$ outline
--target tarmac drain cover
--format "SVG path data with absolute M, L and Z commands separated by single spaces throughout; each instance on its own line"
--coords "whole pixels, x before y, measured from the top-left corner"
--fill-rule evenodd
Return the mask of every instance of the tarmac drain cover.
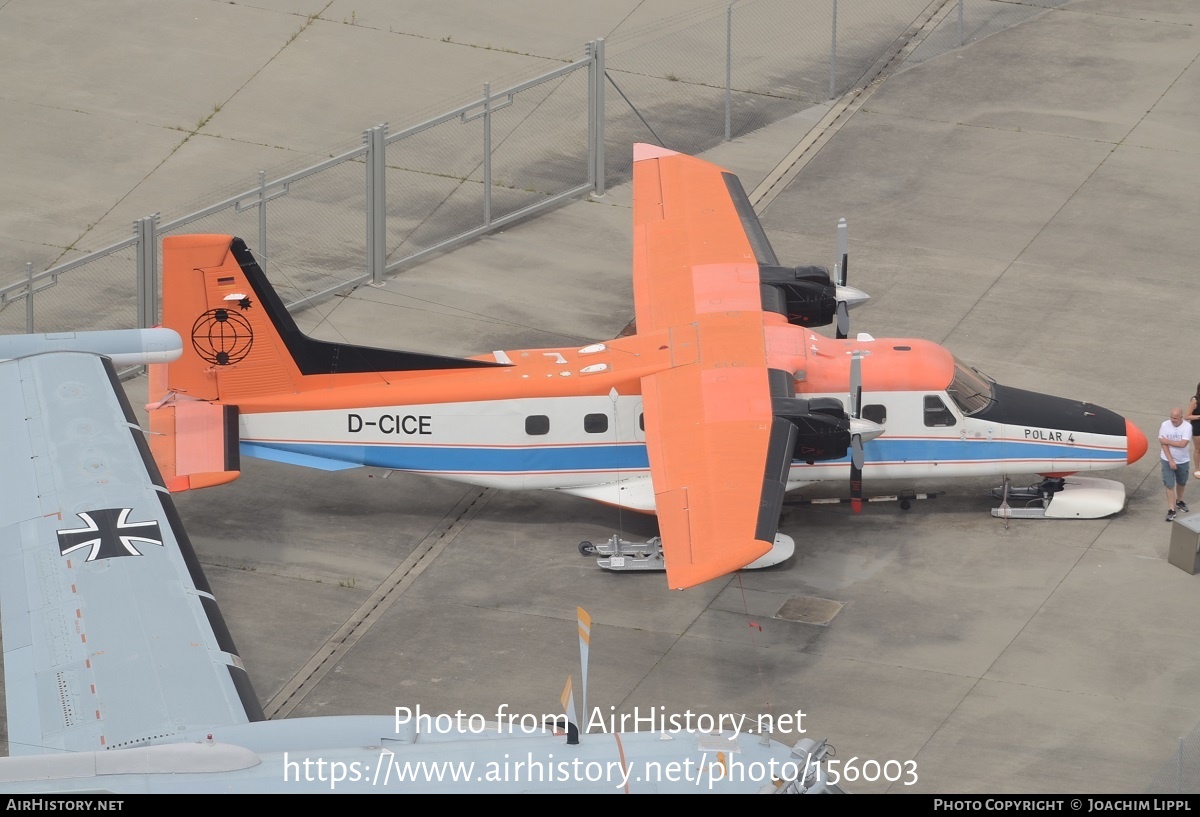
M 834 618 L 843 606 L 841 602 L 815 597 L 794 597 L 783 604 L 777 612 L 774 618 L 789 620 L 798 622 L 825 626 Z

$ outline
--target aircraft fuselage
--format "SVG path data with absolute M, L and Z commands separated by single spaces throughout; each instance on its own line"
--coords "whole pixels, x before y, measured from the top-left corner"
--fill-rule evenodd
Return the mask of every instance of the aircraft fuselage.
M 557 490 L 652 513 L 654 502 L 642 414 L 640 377 L 675 365 L 667 338 L 634 336 L 580 348 L 493 353 L 494 361 L 512 364 L 503 368 L 397 375 L 391 382 L 240 401 L 240 432 L 244 454 L 333 470 L 361 465 L 427 474 L 486 487 Z M 886 339 L 834 340 L 810 333 L 803 357 L 776 361 L 794 373 L 797 397 L 833 397 L 850 410 L 849 351 L 864 351 L 862 416 L 881 425 L 885 433 L 865 445 L 865 476 L 882 479 L 1058 474 L 1115 468 L 1133 461 L 1145 451 L 1145 436 L 1122 417 L 1098 406 L 997 385 L 955 360 L 944 348 L 926 341 Z M 846 481 L 850 474 L 849 457 L 807 463 L 798 452 L 791 465 L 788 489 L 821 480 Z

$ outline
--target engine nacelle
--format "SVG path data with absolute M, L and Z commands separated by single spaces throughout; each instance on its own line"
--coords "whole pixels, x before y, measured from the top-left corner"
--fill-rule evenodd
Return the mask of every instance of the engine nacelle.
M 773 402 L 773 414 L 790 421 L 797 430 L 791 458 L 801 460 L 809 464 L 819 461 L 835 460 L 845 456 L 849 450 L 851 443 L 850 425 L 849 418 L 840 401 L 835 398 L 775 398 Z
M 836 319 L 837 291 L 826 268 L 818 266 L 807 266 L 790 268 L 760 265 L 761 296 L 764 310 L 784 315 L 791 324 L 805 327 L 828 326 Z

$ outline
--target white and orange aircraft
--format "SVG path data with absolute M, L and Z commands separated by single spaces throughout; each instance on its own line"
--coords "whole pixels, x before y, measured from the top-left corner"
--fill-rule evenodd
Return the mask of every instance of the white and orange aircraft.
M 636 334 L 580 347 L 503 351 L 462 359 L 318 341 L 301 334 L 242 240 L 215 234 L 164 238 L 163 322 L 185 338 L 180 360 L 152 367 L 151 445 L 171 491 L 223 483 L 237 477 L 239 445 L 243 454 L 332 470 L 368 465 L 506 489 L 553 489 L 658 516 L 662 552 L 639 562 L 664 564 L 670 588 L 684 589 L 748 566 L 770 565 L 791 555 L 793 542 L 777 532 L 785 492 L 821 479 L 848 481 L 857 507 L 864 468 L 880 479 L 1036 474 L 1051 478 L 1040 490 L 1041 516 L 1106 516 L 1124 507 L 1124 487 L 1114 481 L 1065 476 L 1133 463 L 1147 451 L 1146 437 L 1125 418 L 1095 405 L 1001 386 L 927 340 L 848 338 L 847 310 L 868 296 L 845 284 L 843 251 L 836 283 L 823 267 L 781 267 L 737 177 L 708 162 L 658 147 L 637 145 L 633 173 L 634 252 L 633 267 Z M 837 322 L 836 339 L 811 330 Z M 605 566 L 622 567 L 617 553 Z

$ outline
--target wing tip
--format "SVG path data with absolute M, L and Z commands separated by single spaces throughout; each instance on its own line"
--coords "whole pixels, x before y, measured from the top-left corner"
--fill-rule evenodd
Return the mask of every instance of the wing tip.
M 669 156 L 678 155 L 678 152 L 659 146 L 646 143 L 635 143 L 633 147 L 634 162 L 665 157 Z
M 685 590 L 713 580 L 729 576 L 745 568 L 770 551 L 773 545 L 759 540 L 753 540 L 742 546 L 729 548 L 721 557 L 712 557 L 701 560 L 680 563 L 679 558 L 672 562 L 670 553 L 664 552 L 668 584 L 670 590 Z

